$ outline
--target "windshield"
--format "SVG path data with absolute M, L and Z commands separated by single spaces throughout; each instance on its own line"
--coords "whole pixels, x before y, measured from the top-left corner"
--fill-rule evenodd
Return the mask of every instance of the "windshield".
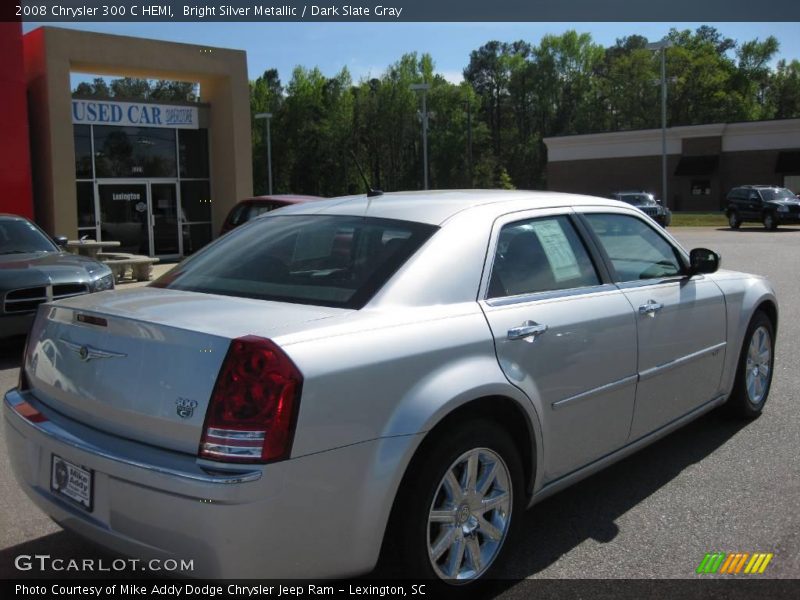
M 789 190 L 785 188 L 775 188 L 771 189 L 761 189 L 760 192 L 764 201 L 777 200 L 791 199 L 794 200 L 798 198 L 794 193 Z
M 345 308 L 362 308 L 397 270 L 436 230 L 436 226 L 397 220 L 347 216 L 307 215 L 278 215 L 252 221 L 214 243 L 153 283 L 155 287 L 306 304 L 312 304 Z
M 15 254 L 45 252 L 58 252 L 57 247 L 33 224 L 27 220 L 15 219 L 0 219 L 0 254 Z
M 635 206 L 647 205 L 654 204 L 655 202 L 651 195 L 642 193 L 638 193 L 636 194 L 620 194 L 619 199 L 624 202 L 628 203 Z

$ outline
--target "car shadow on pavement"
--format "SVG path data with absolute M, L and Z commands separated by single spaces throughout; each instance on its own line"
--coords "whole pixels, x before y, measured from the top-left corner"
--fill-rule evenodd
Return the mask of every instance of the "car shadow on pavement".
M 522 516 L 520 527 L 507 555 L 505 567 L 496 575 L 501 579 L 523 579 L 544 570 L 587 539 L 603 543 L 611 542 L 620 532 L 616 519 L 669 483 L 685 469 L 699 462 L 722 446 L 746 425 L 748 421 L 729 419 L 722 410 L 717 409 L 631 456 L 538 504 Z

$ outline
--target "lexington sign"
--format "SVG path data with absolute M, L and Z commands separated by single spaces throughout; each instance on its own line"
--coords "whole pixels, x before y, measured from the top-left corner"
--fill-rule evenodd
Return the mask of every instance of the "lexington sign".
M 72 124 L 127 126 L 167 128 L 198 129 L 198 107 L 144 103 L 72 99 Z

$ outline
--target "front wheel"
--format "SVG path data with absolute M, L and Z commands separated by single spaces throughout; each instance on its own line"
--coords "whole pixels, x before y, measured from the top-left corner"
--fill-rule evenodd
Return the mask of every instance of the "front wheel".
M 763 312 L 758 311 L 751 320 L 746 333 L 737 371 L 736 378 L 731 396 L 728 402 L 730 412 L 737 416 L 753 419 L 759 416 L 767 400 L 771 385 L 774 362 L 774 327 L 768 317 Z
M 778 226 L 778 222 L 775 216 L 772 212 L 766 212 L 763 217 L 763 224 L 765 228 L 769 231 L 775 230 Z
M 510 532 L 513 518 L 524 510 L 523 471 L 518 451 L 505 431 L 490 421 L 479 420 L 466 423 L 438 438 L 413 461 L 394 508 L 388 535 L 399 538 L 401 570 L 414 577 L 430 578 L 456 585 L 471 583 L 483 578 L 498 561 Z

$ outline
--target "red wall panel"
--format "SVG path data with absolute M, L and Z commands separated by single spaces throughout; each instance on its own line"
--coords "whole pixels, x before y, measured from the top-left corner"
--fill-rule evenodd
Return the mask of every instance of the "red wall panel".
M 21 23 L 9 22 L 0 22 L 0 103 L 0 212 L 17 214 L 33 218 L 33 204 L 26 88 L 23 59 L 23 47 Z

